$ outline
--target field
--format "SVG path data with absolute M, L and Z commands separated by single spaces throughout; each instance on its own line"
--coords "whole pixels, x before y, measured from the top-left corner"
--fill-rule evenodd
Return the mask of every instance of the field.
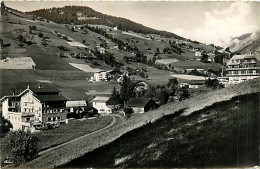
M 111 93 L 114 86 L 119 90 L 119 82 L 105 82 L 93 83 L 87 82 L 94 73 L 89 73 L 81 71 L 71 71 L 49 70 L 0 70 L 1 77 L 0 86 L 0 97 L 7 95 L 11 95 L 13 92 L 13 90 L 19 91 L 25 89 L 29 85 L 33 85 L 38 84 L 42 81 L 52 85 L 62 90 L 62 94 L 71 99 L 87 99 L 86 91 L 87 92 L 91 90 L 98 93 L 100 92 Z
M 105 127 L 111 123 L 113 118 L 109 117 L 98 117 L 100 118 L 92 119 L 91 119 L 70 120 L 68 124 L 61 124 L 59 128 L 43 131 L 35 133 L 34 134 L 39 137 L 39 151 L 64 143 L 79 137 L 95 131 Z
M 89 66 L 86 64 L 81 64 L 71 63 L 69 64 L 85 72 L 98 72 L 103 70 L 100 69 L 94 69 Z
M 32 133 L 39 138 L 39 142 L 38 147 L 39 145 L 39 151 L 40 151 L 56 146 L 74 139 L 87 134 L 98 130 L 103 128 L 107 126 L 112 122 L 112 118 L 110 117 L 98 117 L 100 118 L 92 119 L 70 120 L 68 124 L 60 124 L 59 128 Z M 1 145 L 1 158 L 5 158 L 8 154 L 7 141 L 8 143 L 8 136 L 5 137 L 0 139 L 1 143 L 6 143 Z

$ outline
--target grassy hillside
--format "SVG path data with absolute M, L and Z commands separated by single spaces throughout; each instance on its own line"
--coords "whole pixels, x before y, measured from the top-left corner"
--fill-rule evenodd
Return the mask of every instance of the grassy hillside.
M 160 31 L 150 28 L 144 26 L 124 18 L 116 17 L 108 15 L 103 14 L 94 10 L 93 9 L 88 7 L 72 6 L 66 6 L 62 8 L 43 9 L 30 12 L 28 13 L 45 18 L 54 22 L 70 24 L 70 23 L 81 24 L 85 23 L 88 24 L 92 24 L 105 25 L 113 27 L 117 26 L 121 30 L 130 30 L 138 33 L 151 34 L 157 34 L 168 37 L 172 37 L 180 39 L 185 39 L 173 33 L 172 33 L 164 31 Z M 78 20 L 77 12 L 79 12 L 83 15 L 91 19 L 82 20 Z
M 260 109 L 260 93 L 256 94 L 241 96 L 234 98 L 230 101 L 215 104 L 212 106 L 194 113 L 192 115 L 183 117 L 177 114 L 173 116 L 167 116 L 154 123 L 128 133 L 118 139 L 114 142 L 106 146 L 102 147 L 75 160 L 61 167 L 69 168 L 84 167 L 118 167 L 122 168 L 129 167 L 167 167 L 224 167 L 253 166 L 258 165 L 259 145 L 259 125 L 258 125 Z
M 250 81 L 219 90 L 213 91 L 195 96 L 187 100 L 177 103 L 170 103 L 163 106 L 156 110 L 151 111 L 143 114 L 139 114 L 132 116 L 126 121 L 122 125 L 115 126 L 105 133 L 101 133 L 87 139 L 83 139 L 70 145 L 61 148 L 40 157 L 32 161 L 27 164 L 28 166 L 41 167 L 48 167 L 59 166 L 69 162 L 70 161 L 84 155 L 88 152 L 92 151 L 99 147 L 103 146 L 112 142 L 119 138 L 123 135 L 135 129 L 145 126 L 146 124 L 153 123 L 163 117 L 170 115 L 177 115 L 181 110 L 185 110 L 180 116 L 186 116 L 191 115 L 195 112 L 199 111 L 214 104 L 215 103 L 229 100 L 236 96 L 240 96 L 246 94 L 260 92 L 259 79 L 250 80 Z M 134 148 L 138 150 L 143 148 L 142 146 L 138 147 L 139 144 L 136 145 L 138 146 Z M 105 158 L 99 158 L 100 161 L 105 161 Z M 143 141 L 145 142 L 145 138 L 143 139 L 139 139 L 140 142 Z M 108 160 L 115 157 L 107 157 Z M 65 153 L 67 152 L 72 152 L 69 154 Z M 57 158 L 57 154 L 61 155 Z M 123 149 L 119 147 L 117 149 Z M 131 147 L 132 151 L 134 149 Z M 151 136 L 151 132 L 149 136 Z M 145 133 L 142 134 L 145 135 Z

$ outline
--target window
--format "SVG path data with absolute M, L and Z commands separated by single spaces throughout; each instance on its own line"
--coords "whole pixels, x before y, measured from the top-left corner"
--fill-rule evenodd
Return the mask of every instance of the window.
M 48 121 L 51 121 L 53 119 L 50 117 L 48 117 Z
M 30 120 L 30 118 L 28 116 L 26 119 L 26 122 L 29 122 Z

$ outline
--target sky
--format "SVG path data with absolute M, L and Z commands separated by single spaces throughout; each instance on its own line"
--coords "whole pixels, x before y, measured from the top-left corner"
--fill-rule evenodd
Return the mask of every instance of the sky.
M 103 1 L 72 1 L 74 0 L 66 1 L 43 1 L 14 1 L 16 2 L 8 1 L 4 1 L 6 6 L 23 11 L 30 11 L 44 8 L 61 7 L 68 5 L 86 6 L 90 7 L 99 12 L 119 17 L 123 17 L 152 28 L 160 30 L 165 30 L 187 38 L 205 43 L 213 43 L 222 46 L 226 46 L 230 43 L 231 39 L 246 33 L 253 33 L 260 29 L 260 2 L 244 2 L 240 1 L 232 2 L 200 2 L 162 1 Z

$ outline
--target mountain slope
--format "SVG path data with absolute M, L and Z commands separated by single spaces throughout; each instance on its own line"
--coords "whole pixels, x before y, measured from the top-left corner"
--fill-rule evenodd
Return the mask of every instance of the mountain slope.
M 258 56 L 260 55 L 260 31 L 253 33 L 249 33 L 241 35 L 242 36 L 237 37 L 232 40 L 232 43 L 229 47 L 230 51 L 235 52 L 242 53 L 240 54 L 252 53 Z
M 128 30 L 133 31 L 138 33 L 151 34 L 157 34 L 168 37 L 173 37 L 177 39 L 184 39 L 184 38 L 177 35 L 176 34 L 165 31 L 161 31 L 150 28 L 147 27 L 124 18 L 111 16 L 109 15 L 103 14 L 94 10 L 93 9 L 88 7 L 72 6 L 66 6 L 62 8 L 41 9 L 41 10 L 32 11 L 27 13 L 37 16 L 53 21 L 53 22 L 71 24 L 71 23 L 78 24 L 93 24 L 106 25 L 112 27 L 116 27 L 116 26 L 121 30 Z

